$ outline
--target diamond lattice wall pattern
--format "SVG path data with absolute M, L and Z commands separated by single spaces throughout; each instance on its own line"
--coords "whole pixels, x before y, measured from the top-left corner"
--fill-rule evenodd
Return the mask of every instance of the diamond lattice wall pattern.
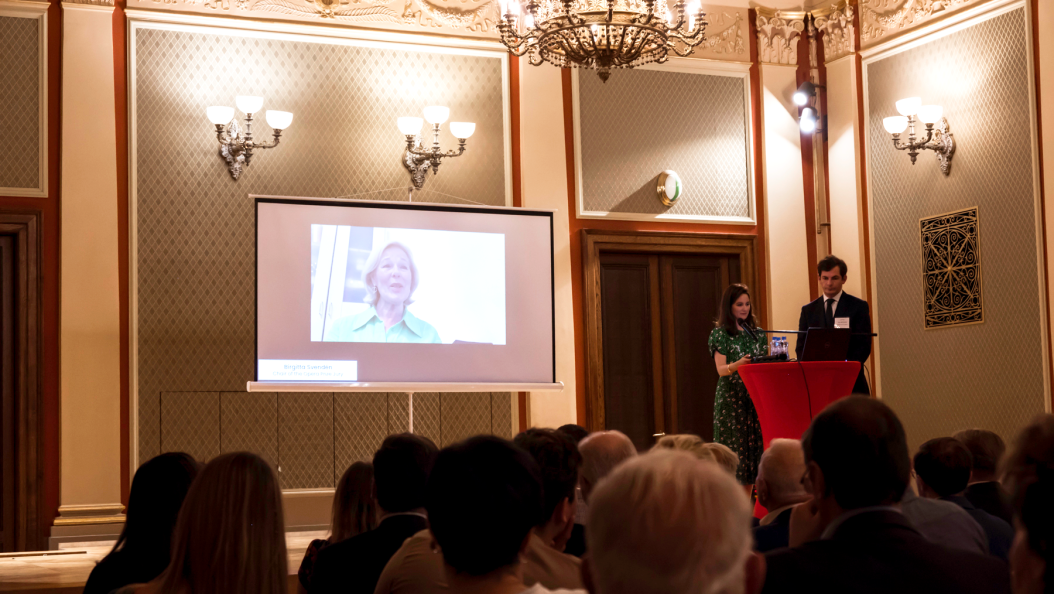
M 408 426 L 406 395 L 318 395 L 236 396 L 254 376 L 254 209 L 250 194 L 328 197 L 356 195 L 373 200 L 405 200 L 410 178 L 399 160 L 405 145 L 395 122 L 400 115 L 420 115 L 423 107 L 434 104 L 450 106 L 452 120 L 476 121 L 477 127 L 464 156 L 444 164 L 440 176 L 431 176 L 414 200 L 506 205 L 505 123 L 502 55 L 464 55 L 398 46 L 364 47 L 291 38 L 269 39 L 249 34 L 213 34 L 153 28 L 136 22 L 132 28 L 134 48 L 134 212 L 136 316 L 138 455 L 140 464 L 174 444 L 191 443 L 181 436 L 207 437 L 194 453 L 203 459 L 234 447 L 253 450 L 281 466 L 282 488 L 329 488 L 350 461 L 369 458 L 383 436 Z M 262 95 L 265 109 L 292 111 L 295 118 L 276 149 L 257 152 L 239 180 L 230 179 L 205 111 L 209 105 L 233 105 L 238 94 Z M 203 415 L 164 416 L 167 405 L 162 393 L 208 393 L 215 413 L 210 421 Z M 256 138 L 267 138 L 271 131 L 261 117 L 254 126 Z M 473 410 L 490 428 L 491 410 Z M 440 141 L 446 146 L 457 145 L 445 128 Z M 189 396 L 185 408 L 205 397 Z
M 868 169 L 870 173 L 875 253 L 875 311 L 880 343 L 881 397 L 897 411 L 906 427 L 910 447 L 963 428 L 982 427 L 998 432 L 1007 440 L 1045 406 L 1042 310 L 1046 308 L 1038 284 L 1037 210 L 1032 163 L 1028 51 L 1025 11 L 1022 7 L 911 49 L 865 65 L 869 114 Z M 918 236 L 920 219 L 972 207 L 983 213 L 980 265 L 983 270 L 984 323 L 925 330 L 922 264 Z M 914 167 L 905 152 L 894 150 L 881 119 L 895 114 L 895 100 L 920 95 L 925 104 L 941 104 L 957 143 L 951 174 L 945 178 L 932 151 L 923 152 Z
M 751 217 L 750 178 L 750 122 L 744 98 L 747 79 L 740 77 L 636 69 L 621 70 L 605 84 L 592 71 L 580 70 L 573 74 L 578 77 L 581 139 L 581 173 L 584 211 L 617 213 L 689 215 L 703 217 Z M 677 171 L 683 181 L 684 191 L 673 207 L 665 207 L 656 196 L 657 176 L 666 169 Z
M 40 160 L 39 51 L 39 21 L 35 19 L 0 16 L 0 113 L 0 188 L 38 188 L 40 184 Z

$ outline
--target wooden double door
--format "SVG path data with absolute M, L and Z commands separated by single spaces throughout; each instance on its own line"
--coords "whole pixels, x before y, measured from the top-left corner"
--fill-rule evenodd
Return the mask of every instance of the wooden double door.
M 714 395 L 718 377 L 707 343 L 718 313 L 721 295 L 729 284 L 752 278 L 753 254 L 723 245 L 672 245 L 659 242 L 665 235 L 637 234 L 630 237 L 653 242 L 624 245 L 610 241 L 595 253 L 587 268 L 587 280 L 591 280 L 594 311 L 586 313 L 593 328 L 587 328 L 590 379 L 588 404 L 591 429 L 616 429 L 626 433 L 640 450 L 650 448 L 661 434 L 690 433 L 712 440 Z M 749 239 L 746 247 L 754 247 Z

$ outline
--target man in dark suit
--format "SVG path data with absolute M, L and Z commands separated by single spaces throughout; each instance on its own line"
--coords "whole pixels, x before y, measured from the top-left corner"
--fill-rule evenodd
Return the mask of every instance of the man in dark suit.
M 800 440 L 778 438 L 772 440 L 768 448 L 763 454 L 759 463 L 756 487 L 758 503 L 769 512 L 753 530 L 756 551 L 763 553 L 788 546 L 790 518 L 794 506 L 811 498 L 800 482 L 806 468 Z
M 881 401 L 854 395 L 831 404 L 814 418 L 802 441 L 807 469 L 804 482 L 813 499 L 794 508 L 791 520 L 791 544 L 804 543 L 794 547 L 766 553 L 767 575 L 762 593 L 807 592 L 811 594 L 999 594 L 1011 591 L 1007 564 L 991 557 L 944 547 L 926 540 L 900 512 L 898 504 L 909 483 L 910 464 L 904 429 L 896 415 Z
M 1009 496 L 997 478 L 997 470 L 1005 452 L 1005 442 L 994 432 L 982 429 L 969 429 L 957 432 L 952 436 L 962 443 L 970 451 L 973 462 L 968 485 L 964 495 L 976 508 L 983 510 L 1013 525 L 1013 512 L 1009 502 Z
M 917 489 L 921 497 L 940 499 L 956 504 L 967 512 L 985 531 L 988 541 L 990 554 L 1005 560 L 1009 559 L 1010 548 L 1014 538 L 1014 531 L 1010 524 L 974 506 L 964 495 L 971 473 L 972 460 L 969 450 L 959 441 L 950 437 L 943 437 L 927 441 L 920 447 L 913 460 Z
M 380 522 L 376 529 L 328 546 L 321 550 L 315 563 L 309 594 L 341 593 L 372 594 L 384 567 L 407 538 L 429 527 L 424 507 L 426 483 L 438 451 L 434 443 L 420 436 L 404 433 L 387 437 L 373 458 L 376 500 L 380 513 Z
M 856 334 L 870 334 L 872 330 L 869 308 L 867 302 L 844 292 L 842 288 L 847 278 L 847 264 L 835 255 L 828 255 L 817 264 L 818 279 L 823 295 L 802 307 L 798 330 L 803 333 L 810 328 L 849 328 L 855 335 L 850 340 L 847 360 L 861 362 L 861 369 L 853 389 L 853 393 L 869 395 L 870 391 L 863 370 L 863 365 L 871 353 L 872 344 L 870 336 L 857 336 Z M 805 341 L 805 334 L 799 334 L 795 349 L 797 357 L 801 358 Z

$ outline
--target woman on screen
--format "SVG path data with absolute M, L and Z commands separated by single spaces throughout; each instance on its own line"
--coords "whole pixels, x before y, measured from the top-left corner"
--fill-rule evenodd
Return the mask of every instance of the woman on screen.
M 418 272 L 409 249 L 402 243 L 394 241 L 372 251 L 363 269 L 363 280 L 367 293 L 365 300 L 371 306 L 362 312 L 338 319 L 326 333 L 323 341 L 330 342 L 421 343 L 441 343 L 439 334 L 431 324 L 415 316 L 407 309 L 418 286 Z
M 757 330 L 752 310 L 749 289 L 745 286 L 737 283 L 729 286 L 722 296 L 717 320 L 709 338 L 709 348 L 719 374 L 714 403 L 714 442 L 725 445 L 738 455 L 740 461 L 735 476 L 742 485 L 752 488 L 757 475 L 757 470 L 763 448 L 761 429 L 755 408 L 738 371 L 741 366 L 750 363 L 752 357 L 767 355 L 767 343 L 764 333 Z

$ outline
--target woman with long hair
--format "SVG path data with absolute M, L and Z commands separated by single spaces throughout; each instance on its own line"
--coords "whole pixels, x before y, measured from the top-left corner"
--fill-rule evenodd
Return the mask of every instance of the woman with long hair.
M 123 588 L 118 594 L 287 594 L 287 556 L 281 494 L 275 474 L 269 465 L 257 455 L 245 452 L 223 454 L 209 462 L 191 487 L 176 523 L 170 563 L 163 573 L 148 584 Z
M 160 574 L 169 564 L 171 538 L 178 514 L 192 482 L 199 472 L 199 465 L 190 455 L 180 452 L 170 452 L 154 457 L 139 467 L 132 481 L 124 527 L 113 549 L 92 570 L 84 589 L 84 594 L 106 594 L 129 584 L 149 582 Z
M 377 522 L 377 508 L 374 492 L 374 475 L 372 463 L 359 461 L 353 464 L 345 471 L 337 485 L 332 507 L 331 534 L 327 539 L 317 539 L 312 541 L 308 547 L 298 572 L 298 594 L 304 594 L 310 590 L 311 578 L 315 561 L 319 552 L 327 545 L 336 543 L 373 529 Z
M 764 332 L 759 331 L 752 311 L 750 291 L 746 286 L 738 283 L 729 286 L 722 296 L 717 320 L 709 338 L 709 348 L 719 374 L 714 403 L 714 442 L 727 446 L 738 455 L 739 463 L 736 473 L 737 480 L 743 485 L 751 488 L 755 481 L 763 446 L 761 430 L 756 410 L 738 372 L 738 368 L 750 363 L 752 357 L 767 355 L 767 343 Z

